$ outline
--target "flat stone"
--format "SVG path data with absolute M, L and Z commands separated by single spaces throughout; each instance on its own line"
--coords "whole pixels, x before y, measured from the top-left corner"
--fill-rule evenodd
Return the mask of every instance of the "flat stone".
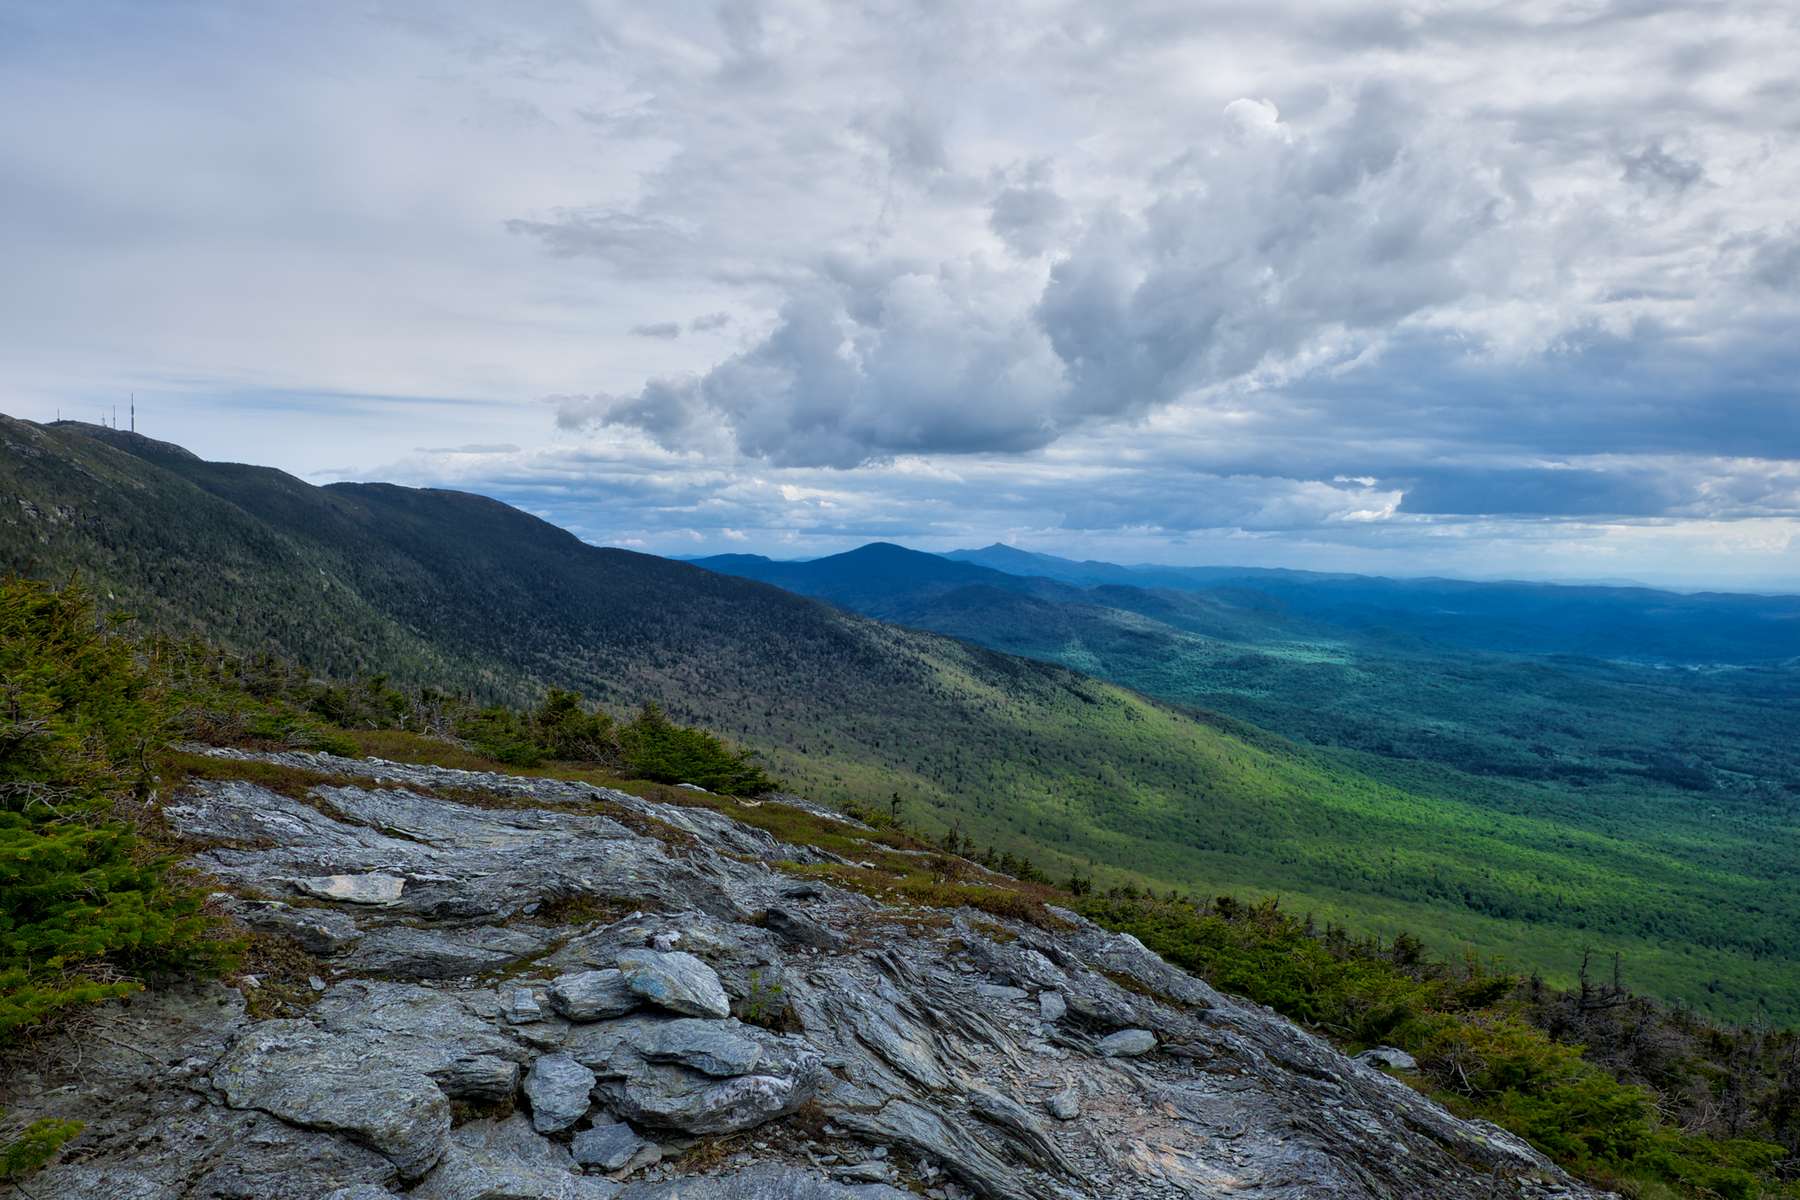
M 1028 993 L 1024 990 L 1013 986 L 990 984 L 977 984 L 975 988 L 976 993 L 986 1000 L 1005 1002 L 1018 1002 L 1028 999 Z
M 517 1063 L 486 1054 L 475 1054 L 456 1060 L 434 1076 L 445 1094 L 453 1099 L 498 1102 L 510 1101 L 518 1090 L 522 1067 Z
M 1042 1169 L 1073 1177 L 1079 1177 L 1079 1168 L 1065 1156 L 1034 1115 L 1014 1100 L 991 1091 L 977 1091 L 970 1097 L 969 1111 L 992 1126 L 1007 1140 L 1018 1157 Z
M 641 1000 L 629 985 L 623 972 L 617 969 L 605 969 L 569 973 L 558 977 L 550 984 L 547 994 L 548 1001 L 556 1012 L 572 1021 L 591 1021 L 621 1016 L 639 1007 Z
M 540 1133 L 556 1132 L 568 1128 L 585 1116 L 591 1103 L 591 1092 L 596 1081 L 596 1074 L 568 1055 L 560 1053 L 538 1057 L 524 1080 L 524 1091 L 531 1108 L 533 1126 Z
M 714 1077 L 730 1077 L 750 1074 L 756 1070 L 763 1058 L 762 1047 L 752 1039 L 734 1032 L 726 1022 L 689 1018 L 657 1023 L 634 1048 L 647 1060 L 653 1062 L 675 1062 Z
M 523 1063 L 528 1055 L 503 1029 L 476 1011 L 457 992 L 398 981 L 346 980 L 330 988 L 310 1011 L 310 1018 L 331 1033 L 354 1037 L 436 1079 L 459 1060 L 477 1054 Z
M 841 936 L 802 914 L 778 907 L 770 907 L 764 914 L 764 927 L 788 944 L 807 946 L 826 951 L 841 950 L 845 942 Z
M 681 1130 L 691 1134 L 725 1134 L 749 1129 L 793 1112 L 812 1096 L 816 1085 L 816 1074 L 754 1074 L 719 1080 L 677 1066 L 652 1064 L 626 1080 L 601 1084 L 609 1106 L 634 1121 Z
M 1062 1089 L 1054 1093 L 1046 1099 L 1045 1106 L 1052 1116 L 1063 1121 L 1075 1120 L 1082 1114 L 1078 1089 L 1071 1086 Z
M 369 931 L 344 961 L 344 967 L 362 972 L 418 979 L 466 978 L 505 968 L 540 953 L 549 942 L 543 933 L 497 926 L 444 929 L 419 928 L 401 925 Z
M 400 900 L 405 887 L 405 879 L 384 873 L 340 874 L 295 879 L 291 882 L 297 890 L 312 897 L 362 905 L 383 906 L 395 904 Z
M 913 1200 L 911 1194 L 883 1183 L 845 1183 L 831 1180 L 810 1170 L 778 1164 L 760 1164 L 740 1171 L 713 1176 L 695 1176 L 629 1185 L 619 1196 L 619 1200 Z
M 253 901 L 235 900 L 230 904 L 231 912 L 252 929 L 286 935 L 309 953 L 328 956 L 339 953 L 354 943 L 362 935 L 352 917 L 343 911 L 314 907 L 298 907 L 279 901 Z
M 1054 991 L 1039 992 L 1038 1000 L 1040 1020 L 1051 1023 L 1061 1021 L 1068 1011 L 1067 1004 L 1061 993 Z
M 257 1109 L 302 1127 L 342 1133 L 382 1153 L 407 1179 L 417 1179 L 431 1169 L 445 1150 L 450 1126 L 449 1104 L 440 1088 L 423 1073 L 373 1052 L 362 1039 L 335 1036 L 301 1020 L 270 1020 L 249 1027 L 212 1070 L 211 1081 L 232 1108 Z
M 580 1166 L 597 1168 L 609 1172 L 640 1168 L 660 1159 L 660 1151 L 655 1144 L 641 1137 L 628 1125 L 621 1122 L 607 1122 L 576 1133 L 570 1143 L 574 1161 Z
M 1354 1056 L 1356 1061 L 1361 1062 L 1377 1067 L 1382 1067 L 1394 1070 L 1413 1071 L 1418 1069 L 1417 1060 L 1407 1052 L 1394 1047 L 1382 1046 L 1366 1050 Z
M 621 1020 L 567 1026 L 562 1047 L 600 1077 L 594 1096 L 613 1113 L 639 1127 L 668 1128 L 694 1134 L 737 1132 L 790 1113 L 815 1096 L 825 1077 L 822 1055 L 799 1039 L 779 1036 L 733 1019 L 706 1020 L 641 1013 Z M 732 1076 L 716 1072 L 743 1071 Z
M 630 990 L 649 1003 L 687 1016 L 722 1018 L 730 1015 L 729 1000 L 716 973 L 701 960 L 685 952 L 634 951 L 619 955 L 618 965 Z
M 507 1023 L 517 1025 L 537 1022 L 543 1020 L 543 1010 L 530 988 L 518 987 L 504 990 L 500 1012 Z
M 515 1115 L 503 1121 L 472 1121 L 454 1130 L 442 1164 L 420 1185 L 408 1194 L 410 1200 L 611 1200 L 619 1194 L 619 1184 L 580 1175 L 567 1151 L 538 1134 L 523 1116 Z
M 1128 1057 L 1137 1057 L 1154 1050 L 1158 1043 L 1154 1034 L 1145 1029 L 1125 1029 L 1103 1038 L 1095 1047 L 1096 1053 L 1105 1058 Z

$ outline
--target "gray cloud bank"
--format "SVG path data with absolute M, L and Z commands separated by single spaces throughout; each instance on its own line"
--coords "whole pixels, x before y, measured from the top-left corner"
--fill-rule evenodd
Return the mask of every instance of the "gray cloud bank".
M 864 536 L 1024 541 L 1147 558 L 1266 553 L 1340 565 L 1386 546 L 1406 566 L 1626 555 L 1620 571 L 1709 556 L 1800 579 L 1800 232 L 1790 198 L 1800 192 L 1800 10 L 1784 0 L 1541 0 L 1401 6 L 1370 0 L 954 6 L 891 0 L 647 7 L 609 0 L 478 9 L 418 0 L 312 13 L 256 2 L 224 13 L 79 0 L 0 21 L 0 152 L 29 187 L 0 189 L 0 249 L 24 283 L 0 299 L 0 381 L 45 407 L 105 387 L 163 388 L 165 410 L 186 390 L 464 397 L 483 411 L 434 410 L 443 425 L 425 452 L 412 415 L 371 441 L 366 465 L 506 495 L 606 541 L 821 550 Z

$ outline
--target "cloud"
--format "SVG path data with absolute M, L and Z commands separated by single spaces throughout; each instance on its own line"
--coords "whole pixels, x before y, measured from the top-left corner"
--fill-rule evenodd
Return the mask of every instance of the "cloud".
M 1669 152 L 1660 138 L 1652 141 L 1636 152 L 1621 155 L 1625 179 L 1651 192 L 1683 193 L 1705 178 L 1705 170 L 1699 162 L 1680 158 Z
M 162 434 L 228 459 L 256 445 L 289 470 L 386 468 L 520 498 L 597 538 L 674 545 L 825 546 L 856 536 L 1081 544 L 1110 555 L 1288 553 L 1318 563 L 1571 561 L 1609 552 L 1724 565 L 1728 553 L 1790 571 L 1800 428 L 1800 244 L 1789 198 L 1800 191 L 1800 29 L 1781 0 L 1712 6 L 1697 37 L 1692 6 L 1656 3 L 1509 6 L 1265 3 L 973 6 L 580 4 L 461 8 L 414 0 L 306 14 L 279 5 L 139 6 L 80 0 L 20 9 L 0 41 L 0 261 L 0 387 L 24 416 L 88 410 L 134 390 Z
M 1407 487 L 1398 510 L 1406 513 L 1527 516 L 1635 517 L 1666 515 L 1677 504 L 1679 493 L 1664 479 L 1587 469 L 1476 468 L 1442 473 L 1417 480 Z
M 557 209 L 550 220 L 515 218 L 504 221 L 507 232 L 538 240 L 551 254 L 563 258 L 589 257 L 602 260 L 624 271 L 643 275 L 663 269 L 671 259 L 687 256 L 695 242 L 694 235 L 671 221 L 617 210 Z
M 1048 160 L 1039 160 L 1029 165 L 1017 178 L 1006 177 L 990 203 L 989 228 L 1015 254 L 1028 258 L 1042 255 L 1058 244 L 1073 215 L 1070 203 L 1056 192 L 1052 184 Z
M 1407 136 L 1427 115 L 1389 88 L 1368 88 L 1339 117 L 1308 136 L 1286 131 L 1268 102 L 1245 100 L 1226 106 L 1207 151 L 1159 174 L 1160 187 L 1133 213 L 1105 204 L 1085 217 L 1079 238 L 1044 272 L 993 264 L 978 256 L 933 262 L 842 256 L 815 265 L 808 277 L 787 287 L 774 330 L 758 345 L 689 380 L 660 379 L 604 413 L 605 424 L 634 423 L 673 446 L 685 431 L 723 424 L 744 454 L 781 463 L 849 467 L 898 454 L 1020 451 L 1042 446 L 1094 418 L 1135 418 L 1198 390 L 1349 361 L 1398 322 L 1467 293 L 1459 256 L 1498 229 L 1509 200 L 1491 181 Z M 988 223 L 1018 256 L 1040 254 L 1066 211 L 1037 168 L 999 190 Z

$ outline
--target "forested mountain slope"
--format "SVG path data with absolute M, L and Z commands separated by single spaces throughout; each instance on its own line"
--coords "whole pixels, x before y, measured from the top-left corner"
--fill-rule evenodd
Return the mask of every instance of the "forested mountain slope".
M 480 496 L 378 485 L 311 486 L 271 469 L 203 462 L 175 448 L 89 426 L 0 423 L 0 567 L 53 576 L 79 569 L 105 598 L 166 628 L 202 632 L 240 650 L 270 649 L 335 675 L 378 670 L 410 685 L 449 684 L 490 696 L 527 697 L 549 683 L 572 687 L 620 708 L 657 698 L 675 715 L 758 747 L 798 791 L 885 806 L 896 795 L 909 820 L 929 831 L 960 825 L 973 840 L 1034 857 L 1046 870 L 1189 889 L 1282 892 L 1292 904 L 1379 928 L 1408 927 L 1447 947 L 1465 940 L 1567 976 L 1584 941 L 1625 951 L 1641 982 L 1722 1010 L 1787 1014 L 1795 1005 L 1797 900 L 1745 848 L 1782 845 L 1780 831 L 1736 831 L 1692 853 L 1550 814 L 1384 783 L 1345 763 L 1224 718 L 1191 715 L 1066 670 L 867 620 L 773 588 L 650 556 L 593 548 L 537 519 Z
M 1588 622 L 1614 610 L 1623 630 L 1650 622 L 1677 659 L 1703 658 L 1720 648 L 1760 655 L 1778 647 L 1791 597 L 1683 597 L 1641 590 L 1387 580 L 1228 568 L 1129 568 L 1056 559 L 1000 547 L 947 558 L 877 543 L 811 562 L 776 562 L 748 555 L 696 560 L 701 565 L 765 580 L 876 616 L 1070 667 L 1168 701 L 1222 712 L 1302 742 L 1334 769 L 1442 801 L 1447 824 L 1403 834 L 1453 847 L 1468 828 L 1456 815 L 1468 810 L 1526 818 L 1633 847 L 1709 879 L 1721 912 L 1759 914 L 1767 902 L 1784 908 L 1791 864 L 1800 852 L 1800 763 L 1789 732 L 1800 717 L 1800 668 L 1781 662 L 1697 665 L 1470 648 L 1485 643 L 1539 647 L 1564 645 L 1563 617 Z M 1643 903 L 1627 971 L 1636 984 L 1722 1012 L 1755 1013 L 1776 979 L 1788 979 L 1799 948 L 1791 938 L 1750 939 L 1734 950 L 1693 928 L 1674 944 L 1655 944 L 1668 916 L 1646 878 L 1619 880 L 1623 893 Z M 1531 893 L 1556 911 L 1534 915 L 1530 933 L 1459 924 L 1462 910 L 1514 914 L 1459 886 L 1427 889 L 1444 910 L 1428 916 L 1383 909 L 1390 931 L 1410 922 L 1449 926 L 1532 965 L 1569 963 L 1628 928 L 1598 917 L 1577 874 L 1549 873 Z M 1557 847 L 1557 857 L 1584 861 L 1590 844 L 1575 836 Z M 1698 639 L 1678 632 L 1697 613 L 1711 615 Z M 1448 593 L 1464 594 L 1460 612 L 1441 605 Z M 1489 622 L 1495 610 L 1511 614 L 1505 629 Z M 1414 621 L 1409 611 L 1436 605 L 1430 617 Z M 1040 566 L 1056 578 L 1016 574 Z M 1373 597 L 1399 596 L 1390 612 Z M 1378 911 L 1358 900 L 1359 920 Z
M 1135 566 L 1075 561 L 997 546 L 951 552 L 941 557 L 1014 575 L 1049 579 L 1084 587 L 1110 584 L 1142 589 L 1169 589 L 1211 595 L 1256 596 L 1260 603 L 1277 606 L 1288 619 L 1393 639 L 1504 653 L 1567 654 L 1690 665 L 1780 663 L 1800 657 L 1800 596 L 1709 592 L 1681 593 L 1644 587 L 1553 584 L 1518 581 L 1482 582 L 1437 578 L 1396 578 L 1267 568 Z

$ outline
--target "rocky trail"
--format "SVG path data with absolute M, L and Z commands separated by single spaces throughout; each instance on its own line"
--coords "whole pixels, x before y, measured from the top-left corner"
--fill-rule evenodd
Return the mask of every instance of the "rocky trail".
M 579 783 L 304 754 L 256 755 L 214 749 L 212 757 L 286 769 L 315 782 L 281 791 L 246 779 L 193 781 L 165 804 L 166 821 L 221 890 L 216 902 L 288 957 L 229 986 L 154 991 L 102 1010 L 13 1069 L 4 1102 L 20 1117 L 63 1116 L 87 1122 L 60 1160 L 17 1190 L 37 1200 L 367 1200 L 399 1194 L 425 1200 L 895 1200 L 910 1195 L 1028 1200 L 1083 1197 L 1387 1198 L 1596 1197 L 1518 1140 L 1490 1125 L 1461 1121 L 1369 1063 L 1353 1060 L 1269 1011 L 1221 996 L 1140 946 L 1067 913 L 1056 931 L 979 912 L 897 908 L 771 865 L 843 860 L 786 843 L 710 808 L 668 804 Z

